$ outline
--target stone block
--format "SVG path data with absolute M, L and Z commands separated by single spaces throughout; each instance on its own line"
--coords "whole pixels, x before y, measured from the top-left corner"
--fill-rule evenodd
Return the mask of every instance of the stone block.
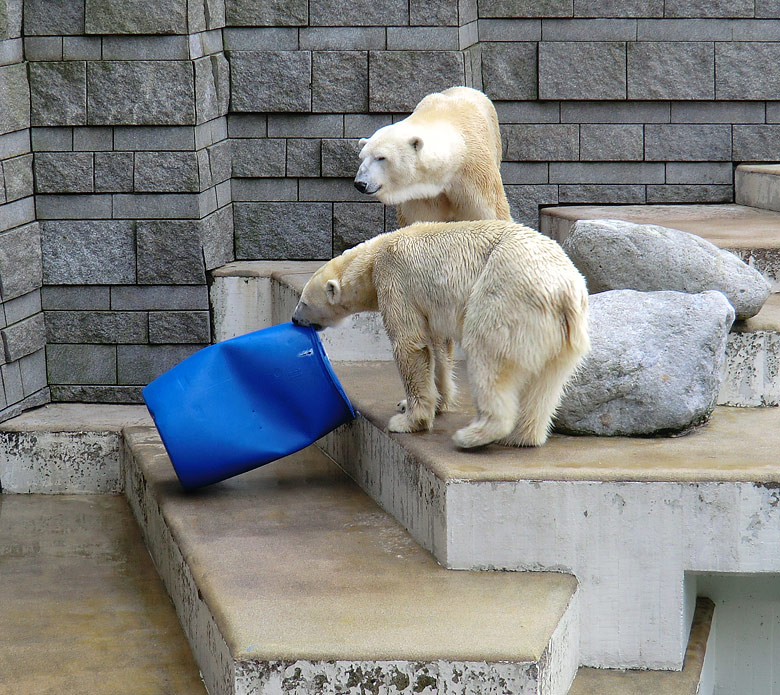
M 130 152 L 94 152 L 94 179 L 96 192 L 133 192 L 134 173 L 134 154 Z
M 87 109 L 86 88 L 86 63 L 81 61 L 30 63 L 28 68 L 30 91 L 30 105 L 31 125 L 36 126 L 79 125 L 86 124 Z
M 722 123 L 726 124 L 739 123 L 764 123 L 765 117 L 765 103 L 748 101 L 738 102 L 725 102 L 703 101 L 701 102 L 672 102 L 671 107 L 671 123 Z
M 243 179 L 238 178 L 233 180 L 231 188 L 234 201 L 293 201 L 298 199 L 298 185 L 294 179 L 288 178 Z
M 47 344 L 63 343 L 82 344 L 86 343 L 105 344 L 146 343 L 149 338 L 147 316 L 146 312 L 128 311 L 49 311 L 45 312 Z
M 331 203 L 234 203 L 236 259 L 282 259 L 297 260 L 326 259 L 332 256 L 332 224 Z
M 267 52 L 247 52 L 233 53 L 231 57 L 231 109 L 235 111 L 288 112 L 305 112 L 311 110 L 311 70 L 312 62 L 311 53 L 307 51 L 269 51 Z
M 666 183 L 671 184 L 732 184 L 734 175 L 732 163 L 728 162 L 719 163 L 715 162 L 698 163 L 686 162 L 671 162 L 666 165 Z
M 501 169 L 501 176 L 504 184 L 512 184 L 547 183 L 549 176 L 548 172 L 549 168 L 547 163 L 525 162 L 502 162 Z
M 644 131 L 642 125 L 584 124 L 580 126 L 580 159 L 590 161 L 611 161 L 642 160 L 644 156 Z
M 392 123 L 392 116 L 385 114 L 348 114 L 344 116 L 344 137 L 355 138 L 369 137 L 379 128 Z
M 542 19 L 480 19 L 478 23 L 479 39 L 484 42 L 541 41 L 542 37 Z M 570 23 L 572 19 L 562 20 L 564 24 Z
M 342 139 L 338 140 L 324 139 L 322 143 L 322 176 L 352 178 L 356 175 L 360 160 L 358 156 L 360 150 L 359 141 L 354 139 Z
M 450 51 L 371 51 L 369 59 L 369 107 L 372 112 L 402 112 L 411 111 L 422 98 L 429 93 L 443 90 L 451 86 L 464 83 L 465 75 L 464 57 L 460 52 Z
M 548 19 L 542 20 L 542 34 L 539 40 L 550 41 L 636 41 L 637 31 L 637 19 L 620 19 L 616 18 L 604 19 L 598 19 Z M 480 38 L 482 41 L 482 32 L 480 26 Z
M 575 184 L 579 183 L 598 184 L 632 184 L 665 183 L 665 167 L 663 163 L 638 162 L 622 162 L 614 163 L 592 162 L 568 162 L 564 163 L 552 162 L 549 170 L 550 183 Z
M 732 185 L 722 185 L 681 184 L 677 185 L 647 185 L 647 204 L 706 203 L 729 203 L 734 201 L 734 190 Z
M 221 208 L 228 205 L 233 202 L 232 191 L 232 180 L 228 178 L 228 180 L 218 184 L 215 186 L 214 191 L 216 195 L 216 208 Z
M 196 153 L 192 152 L 137 152 L 135 156 L 134 179 L 134 191 L 139 192 L 197 192 L 199 188 L 199 176 Z
M 228 61 L 223 55 L 211 55 L 195 61 L 195 92 L 196 122 L 200 124 L 225 115 L 228 109 L 230 94 Z
M 714 44 L 706 42 L 640 42 L 628 44 L 628 98 L 636 100 L 653 99 L 701 100 L 715 97 Z
M 39 220 L 64 220 L 87 219 L 110 219 L 112 215 L 112 201 L 110 195 L 70 194 L 39 194 L 36 198 L 36 212 Z
M 53 402 L 101 403 L 124 404 L 143 404 L 142 391 L 142 386 L 116 386 L 94 385 L 51 385 L 51 398 Z
M 776 41 L 780 40 L 780 22 L 776 21 L 780 16 L 780 11 L 775 16 L 775 21 L 763 19 L 751 19 L 734 22 L 732 37 L 734 41 Z
M 102 40 L 102 60 L 186 60 L 190 59 L 189 42 L 186 36 L 104 36 Z
M 310 138 L 300 139 L 295 138 L 287 140 L 287 176 L 296 177 L 317 177 L 321 175 L 321 145 L 322 141 L 320 139 Z
M 35 218 L 35 207 L 32 197 L 27 197 L 0 206 L 0 231 L 9 230 L 22 225 L 32 222 Z
M 368 110 L 368 53 L 363 51 L 319 51 L 312 54 L 312 110 L 316 112 L 362 112 Z
M 0 233 L 0 297 L 5 301 L 31 292 L 41 287 L 41 237 L 38 223 L 34 222 L 23 227 Z
M 664 0 L 574 0 L 573 13 L 574 17 L 618 17 L 622 18 L 639 17 L 664 17 Z
M 333 256 L 337 255 L 362 242 L 384 232 L 384 206 L 379 203 L 335 203 L 333 207 Z
M 738 161 L 780 161 L 780 125 L 733 125 L 733 160 Z
M 30 129 L 26 129 L 0 135 L 0 159 L 5 159 L 21 155 L 30 152 Z
M 637 29 L 637 36 L 639 41 L 732 41 L 734 24 L 731 20 L 721 19 L 639 19 Z
M 1 330 L 5 358 L 7 362 L 13 362 L 24 356 L 44 348 L 46 341 L 43 312 L 39 312 L 35 315 L 7 327 Z
M 138 221 L 137 226 L 138 284 L 162 285 L 167 284 L 201 284 L 206 282 L 198 221 L 185 220 L 168 220 L 164 221 Z
M 228 134 L 230 138 L 259 137 L 263 137 L 267 136 L 268 130 L 267 125 L 268 117 L 264 114 L 259 115 L 245 114 L 231 114 L 227 117 L 228 125 Z
M 7 404 L 19 403 L 24 397 L 23 386 L 21 376 L 20 363 L 16 362 L 11 364 L 3 364 L 0 368 L 0 374 L 2 377 L 4 397 Z
M 18 64 L 0 67 L 0 114 L 0 132 L 7 133 L 20 130 L 30 126 L 30 98 L 25 67 L 23 63 Z
M 539 229 L 539 207 L 558 204 L 558 186 L 541 184 L 539 185 L 506 185 L 505 188 L 512 218 L 517 222 L 528 226 L 534 229 Z
M 232 155 L 234 147 L 239 147 L 240 143 L 234 145 L 232 141 L 227 139 L 208 148 L 207 148 L 209 163 L 209 167 L 211 171 L 212 182 L 219 183 L 229 180 L 232 174 Z
M 707 421 L 716 403 L 728 334 L 734 318 L 733 310 L 720 292 L 689 294 L 677 292 L 635 292 L 630 289 L 595 294 L 590 297 L 590 331 L 592 350 L 567 388 L 556 417 L 556 427 L 564 431 L 602 435 L 626 435 L 641 436 L 684 432 Z
M 62 58 L 67 61 L 74 60 L 100 60 L 102 57 L 102 39 L 98 37 L 74 36 L 63 37 Z
M 73 148 L 73 128 L 40 127 L 31 129 L 31 136 L 32 148 L 34 152 L 55 151 L 71 151 Z
M 302 201 L 321 202 L 349 201 L 358 202 L 366 202 L 366 195 L 358 192 L 354 185 L 352 176 L 348 178 L 305 178 L 299 180 L 298 200 Z
M 494 102 L 500 124 L 519 123 L 557 123 L 561 122 L 560 113 L 560 104 L 556 102 L 515 101 L 511 102 Z
M 131 194 L 115 193 L 113 197 L 113 216 L 118 219 L 137 219 L 141 218 L 156 219 L 198 219 L 201 215 L 201 202 L 198 194 L 159 193 L 155 194 Z
M 152 4 L 146 0 L 86 0 L 86 20 L 85 25 L 87 34 L 186 34 L 188 30 L 187 25 L 187 0 L 156 0 Z
M 299 49 L 299 29 L 292 27 L 253 27 L 245 28 L 229 27 L 224 30 L 224 50 L 229 51 L 264 51 L 295 50 Z M 301 45 L 300 48 L 307 49 L 311 47 Z
M 615 123 L 619 124 L 638 123 L 670 123 L 670 104 L 666 102 L 630 102 L 608 101 L 606 102 L 564 102 L 560 104 L 560 120 L 564 123 Z
M 268 137 L 290 137 L 294 138 L 303 137 L 342 137 L 344 117 L 340 115 L 310 114 L 297 115 L 293 114 L 285 115 L 268 115 Z
M 151 126 L 135 127 L 114 127 L 114 149 L 119 150 L 150 151 L 165 150 L 191 150 L 195 148 L 195 129 L 188 126 Z
M 55 344 L 46 346 L 46 356 L 48 380 L 50 384 L 115 384 L 117 380 L 117 347 L 108 345 L 64 344 Z
M 665 0 L 664 15 L 668 17 L 695 18 L 742 18 L 754 16 L 754 0 Z
M 386 48 L 386 32 L 385 27 L 378 26 L 374 27 L 307 27 L 299 29 L 299 48 L 303 50 L 342 51 L 359 51 L 376 49 L 381 50 Z
M 63 61 L 63 37 L 59 36 L 31 36 L 24 39 L 24 59 L 32 62 L 43 61 Z
M 2 175 L 2 168 L 0 165 L 0 204 L 4 204 L 6 202 L 5 185 Z
M 232 142 L 232 171 L 234 177 L 284 177 L 286 169 L 285 165 L 286 155 L 286 140 L 282 139 L 243 139 Z
M 4 302 L 3 307 L 5 314 L 5 324 L 10 325 L 34 315 L 41 311 L 41 291 L 37 289 L 26 294 Z
M 612 185 L 596 184 L 574 184 L 570 185 L 559 185 L 558 190 L 560 204 L 609 204 L 613 205 L 624 204 L 641 204 L 646 202 L 646 187 L 641 184 L 616 184 Z
M 451 0 L 410 0 L 409 7 L 409 23 L 413 26 L 457 26 L 459 22 L 459 10 L 458 3 Z
M 22 0 L 4 0 L 0 6 L 0 39 L 11 39 L 20 37 L 22 34 L 22 24 L 23 4 Z
M 85 25 L 85 13 L 84 0 L 24 0 L 24 32 L 25 36 L 44 35 L 66 35 L 83 34 Z
M 209 309 L 208 289 L 205 284 L 194 286 L 117 286 L 110 288 L 112 310 L 132 310 L 179 309 L 205 310 Z
M 80 151 L 89 152 L 100 151 L 111 151 L 113 148 L 113 129 L 109 127 L 79 127 L 73 129 L 73 151 Z
M 408 0 L 387 0 L 379 3 L 368 0 L 355 0 L 349 3 L 345 3 L 340 0 L 309 0 L 309 25 L 313 27 L 320 26 L 403 26 L 409 24 L 409 5 Z
M 108 310 L 110 306 L 110 288 L 97 286 L 47 286 L 42 288 L 41 294 L 43 310 Z
M 2 165 L 5 182 L 5 189 L 6 201 L 10 202 L 33 195 L 33 186 L 32 155 L 29 154 L 5 160 Z
M 22 358 L 19 362 L 23 392 L 25 397 L 47 387 L 47 383 L 45 349 L 41 349 Z
M 543 17 L 571 17 L 573 13 L 573 0 L 479 0 L 479 17 L 503 17 L 516 18 L 528 17 L 532 18 Z
M 234 260 L 234 231 L 232 206 L 226 206 L 203 219 L 200 225 L 200 233 L 204 259 L 206 270 L 211 270 Z
M 195 352 L 203 346 L 191 345 L 122 345 L 117 347 L 118 368 L 117 370 L 119 385 L 145 385 Z
M 233 26 L 303 26 L 308 23 L 309 9 L 307 0 L 270 0 L 266 2 L 259 3 L 254 0 L 225 0 L 225 8 L 226 24 Z
M 93 193 L 94 183 L 93 153 L 89 152 L 55 152 L 53 153 L 35 153 L 35 173 L 36 193 Z
M 43 281 L 50 285 L 96 285 L 135 283 L 136 277 L 134 222 L 116 220 L 94 221 L 48 221 L 41 223 L 41 245 L 43 260 Z
M 579 128 L 575 125 L 565 124 L 513 124 L 502 127 L 502 135 L 504 142 L 504 158 L 509 161 L 562 161 L 577 160 L 579 156 Z
M 539 98 L 569 100 L 594 99 L 605 100 L 626 98 L 626 44 L 622 42 L 540 42 L 539 47 Z
M 650 161 L 731 161 L 731 127 L 726 125 L 670 125 L 650 124 L 645 127 L 645 160 Z
M 409 27 L 387 27 L 387 50 L 460 50 L 460 34 L 459 27 L 437 26 L 413 26 Z
M 483 90 L 491 99 L 512 100 L 535 100 L 537 96 L 537 44 L 529 42 L 495 42 L 482 45 L 482 72 Z
M 88 111 L 88 121 L 90 125 L 186 125 L 195 123 L 194 102 L 194 77 L 191 63 L 187 61 L 140 61 L 102 61 L 89 63 L 87 79 L 89 88 Z
M 719 43 L 715 45 L 716 98 L 720 100 L 738 100 L 775 99 L 777 95 L 776 85 L 780 79 L 780 43 L 762 42 L 734 42 L 732 43 Z
M 780 17 L 780 0 L 755 0 L 755 16 L 763 18 L 776 18 Z
M 211 339 L 209 311 L 173 311 L 155 312 L 149 312 L 149 342 L 153 344 L 198 344 L 209 343 Z

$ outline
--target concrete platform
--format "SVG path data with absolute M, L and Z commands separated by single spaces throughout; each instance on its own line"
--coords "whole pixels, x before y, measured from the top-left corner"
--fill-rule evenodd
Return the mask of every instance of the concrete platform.
M 733 204 L 717 205 L 625 205 L 603 206 L 566 206 L 543 208 L 540 215 L 540 231 L 560 242 L 565 239 L 574 223 L 580 219 L 616 219 L 645 224 L 655 224 L 681 230 L 701 236 L 717 246 L 731 251 L 761 272 L 772 284 L 773 292 L 780 292 L 780 212 Z
M 203 695 L 207 694 L 171 603 L 149 557 L 125 499 L 117 495 L 61 496 L 0 495 L 0 692 L 10 694 L 85 693 L 92 695 Z
M 211 693 L 311 692 L 356 694 L 392 686 L 395 693 L 444 693 L 501 692 L 566 695 L 578 664 L 577 581 L 563 573 L 453 572 L 443 568 L 315 447 L 194 494 L 183 493 L 154 428 L 126 429 L 127 493 L 153 556 L 174 601 Z
M 735 199 L 738 204 L 776 211 L 780 211 L 780 164 L 742 164 L 737 167 L 735 174 Z

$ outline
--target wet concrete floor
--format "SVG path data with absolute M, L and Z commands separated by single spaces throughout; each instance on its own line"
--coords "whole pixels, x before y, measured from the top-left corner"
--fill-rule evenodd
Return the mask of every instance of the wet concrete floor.
M 104 495 L 57 496 L 0 494 L 0 695 L 87 693 L 94 695 L 206 695 L 199 673 L 168 597 L 152 563 L 124 497 Z

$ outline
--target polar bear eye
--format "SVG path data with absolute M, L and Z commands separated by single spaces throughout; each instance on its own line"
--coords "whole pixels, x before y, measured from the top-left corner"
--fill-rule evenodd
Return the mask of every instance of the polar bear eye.
M 386 158 L 383 156 L 379 157 L 377 157 L 375 161 L 382 162 L 380 161 L 385 161 Z

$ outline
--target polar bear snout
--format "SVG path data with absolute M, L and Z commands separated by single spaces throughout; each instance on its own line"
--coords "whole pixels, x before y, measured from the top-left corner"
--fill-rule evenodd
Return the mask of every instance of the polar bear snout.
M 381 187 L 381 186 L 363 179 L 358 176 L 355 178 L 354 183 L 355 188 L 360 192 L 365 194 L 370 195 L 377 193 Z
M 318 323 L 312 321 L 305 316 L 308 310 L 308 306 L 304 302 L 299 302 L 293 314 L 292 319 L 293 324 L 303 327 L 310 327 L 317 331 L 322 331 L 325 327 Z

